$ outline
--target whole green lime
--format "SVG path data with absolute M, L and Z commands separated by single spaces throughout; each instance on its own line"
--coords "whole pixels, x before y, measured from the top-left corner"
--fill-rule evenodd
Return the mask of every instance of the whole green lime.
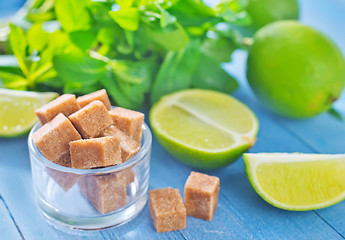
M 298 1 L 296 0 L 250 0 L 248 5 L 246 9 L 252 19 L 253 25 L 258 29 L 272 22 L 280 20 L 297 20 L 299 17 L 299 8 Z
M 299 9 L 298 0 L 249 0 L 246 9 L 251 18 L 252 22 L 251 26 L 239 27 L 239 29 L 244 36 L 253 36 L 257 30 L 266 25 L 272 22 L 283 20 L 298 20 L 299 16 Z
M 254 44 L 249 48 L 247 63 L 247 78 L 250 85 L 256 95 L 262 102 L 265 105 L 273 111 L 284 116 L 299 118 L 311 117 L 329 109 L 334 101 L 338 98 L 345 84 L 345 62 L 341 53 L 332 40 L 318 31 L 311 27 L 303 25 L 296 21 L 279 21 L 265 26 L 258 31 L 254 37 Z

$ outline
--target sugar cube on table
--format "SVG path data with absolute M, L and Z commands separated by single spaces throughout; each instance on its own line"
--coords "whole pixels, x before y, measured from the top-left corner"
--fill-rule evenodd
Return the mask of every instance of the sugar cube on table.
M 59 164 L 68 165 L 68 158 L 64 158 L 64 154 L 69 151 L 69 142 L 72 141 L 81 139 L 80 135 L 69 120 L 61 113 L 54 118 L 49 122 L 44 125 L 35 132 L 33 133 L 32 138 L 34 142 L 43 155 L 49 160 L 55 163 Z
M 184 203 L 187 211 L 187 215 L 206 220 L 211 220 L 213 216 L 217 206 L 219 191 L 219 186 L 220 182 L 218 177 L 208 175 L 192 171 L 185 184 L 184 191 Z
M 140 143 L 139 143 L 131 138 L 126 134 L 113 125 L 112 125 L 107 128 L 101 132 L 100 136 L 113 136 L 117 138 L 120 144 L 121 152 L 122 162 L 124 162 L 128 160 L 138 153 L 140 149 Z
M 142 134 L 142 126 L 144 119 L 144 114 L 139 112 L 126 109 L 119 107 L 118 107 L 109 111 L 109 113 L 114 123 L 114 125 L 133 139 L 138 142 L 142 141 L 141 140 Z
M 87 105 L 76 112 L 70 115 L 69 118 L 72 123 L 82 136 L 84 138 L 97 137 L 101 131 L 110 126 L 113 122 L 104 104 L 100 101 L 96 100 Z
M 75 95 L 71 94 L 65 94 L 60 96 L 54 100 L 44 105 L 36 110 L 35 113 L 41 124 L 42 125 L 43 125 L 51 120 L 60 113 L 65 114 L 63 115 L 68 116 L 73 113 L 79 110 L 79 107 L 77 103 Z
M 109 98 L 105 89 L 103 89 L 98 91 L 90 93 L 91 94 L 84 95 L 77 98 L 77 102 L 80 108 L 81 108 L 87 105 L 93 101 L 98 100 L 102 102 L 106 106 L 107 110 L 111 110 L 111 104 Z
M 91 203 L 100 213 L 105 214 L 116 210 L 124 206 L 127 202 L 127 189 L 126 178 L 110 173 L 111 174 L 95 175 L 90 175 L 82 177 L 78 180 L 78 184 L 81 191 L 84 195 Z
M 99 138 L 94 138 L 74 141 L 70 142 L 71 163 L 71 167 L 81 169 L 87 169 L 99 167 L 103 167 L 120 164 L 122 162 L 120 146 L 118 140 L 114 137 L 101 137 Z
M 150 190 L 149 195 L 149 206 L 151 215 L 155 228 L 158 233 L 170 231 L 180 230 L 186 228 L 186 210 L 183 204 L 182 199 L 180 193 L 178 189 L 168 188 L 160 189 Z

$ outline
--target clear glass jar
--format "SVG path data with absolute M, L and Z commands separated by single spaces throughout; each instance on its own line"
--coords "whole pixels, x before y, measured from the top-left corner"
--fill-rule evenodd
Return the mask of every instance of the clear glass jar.
M 123 163 L 118 165 L 104 168 L 92 169 L 78 169 L 70 168 L 58 165 L 46 159 L 37 148 L 32 139 L 32 135 L 40 126 L 38 122 L 32 129 L 28 138 L 28 142 L 34 191 L 38 206 L 44 216 L 50 224 L 59 229 L 64 230 L 72 229 L 87 230 L 97 230 L 115 226 L 128 222 L 136 216 L 143 208 L 147 201 L 147 193 L 149 181 L 150 158 L 152 138 L 149 127 L 144 123 L 142 127 L 142 142 L 140 151 L 134 157 Z

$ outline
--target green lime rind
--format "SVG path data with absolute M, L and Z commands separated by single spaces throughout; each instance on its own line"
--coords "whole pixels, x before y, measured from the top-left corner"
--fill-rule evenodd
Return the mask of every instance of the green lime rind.
M 313 205 L 303 206 L 295 206 L 289 205 L 276 201 L 265 192 L 260 185 L 257 180 L 255 171 L 257 170 L 254 166 L 253 168 L 254 163 L 253 159 L 250 157 L 245 153 L 243 156 L 245 170 L 248 180 L 252 186 L 254 190 L 260 197 L 271 205 L 280 209 L 292 211 L 307 211 L 325 208 L 331 206 L 332 206 L 344 200 L 345 198 L 345 191 L 337 198 L 333 200 Z
M 168 134 L 162 133 L 162 129 L 158 129 L 160 124 L 155 122 L 155 115 L 159 108 L 165 105 L 165 102 L 171 102 L 171 100 L 183 92 L 188 94 L 200 90 L 186 90 L 180 92 L 165 96 L 151 108 L 150 115 L 150 121 L 153 132 L 159 142 L 171 155 L 185 164 L 200 169 L 214 169 L 224 167 L 230 164 L 240 157 L 242 153 L 249 149 L 254 143 L 259 127 L 258 120 L 255 115 L 247 106 L 235 99 L 236 103 L 240 105 L 248 111 L 251 120 L 253 124 L 253 128 L 249 137 L 252 140 L 236 142 L 231 146 L 217 150 L 210 150 L 201 148 L 187 144 L 179 139 L 176 139 Z M 225 95 L 222 93 L 217 93 L 225 96 L 231 98 L 229 95 Z M 206 92 L 206 90 L 203 90 L 199 93 Z M 243 138 L 246 138 L 244 134 Z

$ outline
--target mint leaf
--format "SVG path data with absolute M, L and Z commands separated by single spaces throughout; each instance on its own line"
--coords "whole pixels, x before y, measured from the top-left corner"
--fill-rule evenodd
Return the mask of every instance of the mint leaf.
M 101 43 L 105 45 L 112 45 L 116 40 L 120 38 L 122 33 L 123 33 L 121 29 L 113 27 L 105 27 L 100 29 L 97 36 L 97 40 Z
M 176 22 L 176 17 L 172 15 L 167 11 L 162 9 L 161 11 L 161 15 L 160 24 L 162 28 L 164 28 L 170 24 L 172 24 Z
M 17 74 L 12 73 L 8 72 L 0 71 L 0 81 L 1 81 L 3 86 L 6 88 L 21 90 L 26 90 L 27 86 L 28 83 L 24 77 Z
M 107 65 L 104 62 L 79 53 L 70 53 L 68 54 L 61 54 L 53 57 L 53 62 L 54 66 L 58 74 L 65 82 L 87 84 L 92 84 L 97 82 L 101 76 L 105 73 L 106 69 L 105 66 Z
M 235 44 L 229 39 L 227 38 L 215 36 L 214 38 L 206 38 L 203 43 L 201 47 L 201 52 L 206 55 L 213 58 L 218 61 L 221 62 L 229 62 L 232 52 L 237 49 L 236 48 Z
M 156 78 L 155 78 L 151 92 L 151 103 L 156 102 L 162 96 L 169 93 L 180 90 L 190 88 L 192 80 L 192 75 L 198 62 L 199 58 L 200 50 L 199 52 L 200 45 L 200 41 L 192 39 L 188 45 L 185 49 L 178 51 L 170 51 L 166 56 L 158 71 Z
M 101 84 L 97 82 L 93 83 L 87 83 L 73 82 L 69 82 L 64 85 L 64 93 L 74 93 L 82 95 L 85 94 L 96 91 L 102 88 L 102 86 Z
M 26 50 L 28 46 L 24 32 L 21 28 L 16 26 L 12 24 L 10 24 L 9 42 L 12 50 L 18 61 L 19 66 L 25 75 L 27 75 L 29 71 L 24 59 L 26 56 Z
M 142 104 L 145 98 L 145 93 L 147 93 L 151 86 L 151 80 L 154 76 L 156 72 L 156 59 L 153 58 L 149 59 L 136 62 L 132 61 L 112 61 L 108 64 L 112 70 L 113 75 L 116 80 L 118 88 L 122 91 L 123 95 L 131 102 L 131 108 L 139 108 Z
M 124 94 L 120 88 L 112 72 L 111 71 L 107 71 L 100 79 L 100 81 L 107 90 L 107 91 L 110 96 L 117 104 L 118 105 L 127 108 L 133 109 L 135 108 L 135 104 L 130 101 Z
M 218 61 L 205 55 L 201 55 L 199 62 L 193 75 L 192 86 L 196 88 L 210 89 L 223 92 L 228 93 L 232 92 L 237 89 L 239 85 L 235 79 L 231 76 L 223 69 Z
M 345 120 L 344 119 L 341 113 L 334 108 L 332 106 L 332 108 L 328 110 L 328 113 L 335 118 L 341 121 Z
M 183 1 L 178 1 L 172 8 L 172 9 L 182 13 L 183 14 L 188 15 L 205 16 L 216 17 L 217 13 L 213 9 L 208 6 L 204 4 L 203 0 L 181 0 Z
M 26 39 L 23 29 L 12 24 L 10 24 L 9 42 L 12 50 L 14 54 L 18 59 L 18 57 L 22 58 L 26 56 L 26 50 L 28 45 Z
M 81 30 L 70 32 L 69 35 L 70 38 L 73 43 L 82 50 L 84 51 L 88 49 L 95 44 L 95 43 L 97 36 L 94 30 L 92 29 L 88 30 Z
M 117 0 L 116 2 L 119 6 L 124 7 L 131 7 L 133 4 L 134 0 Z
M 168 26 L 164 28 L 159 27 L 161 26 L 153 25 L 145 25 L 144 28 L 146 32 L 146 35 L 153 41 L 158 44 L 162 47 L 167 50 L 176 51 L 178 51 L 186 47 L 187 43 L 188 45 L 189 38 L 183 27 L 180 24 L 176 23 Z
M 119 81 L 123 81 L 123 82 L 140 84 L 148 82 L 153 78 L 155 71 L 155 64 L 154 60 L 139 61 L 137 62 L 125 60 L 120 61 L 116 60 L 117 61 L 114 60 L 109 64 L 114 74 Z M 145 89 L 147 89 L 146 83 L 145 85 Z
M 88 0 L 56 0 L 55 7 L 55 11 L 58 19 L 62 27 L 66 32 L 70 32 L 80 30 L 87 30 L 91 28 L 91 19 L 89 13 L 86 8 Z
M 42 29 L 42 24 L 40 23 L 36 23 L 38 24 L 34 24 L 27 32 L 27 37 L 29 48 L 30 53 L 31 53 L 35 50 L 39 52 L 42 51 L 47 44 L 49 39 L 49 34 Z
M 109 14 L 120 27 L 126 30 L 132 31 L 136 31 L 138 29 L 139 25 L 140 12 L 139 9 L 132 7 L 121 7 L 120 10 L 116 11 L 109 11 Z

